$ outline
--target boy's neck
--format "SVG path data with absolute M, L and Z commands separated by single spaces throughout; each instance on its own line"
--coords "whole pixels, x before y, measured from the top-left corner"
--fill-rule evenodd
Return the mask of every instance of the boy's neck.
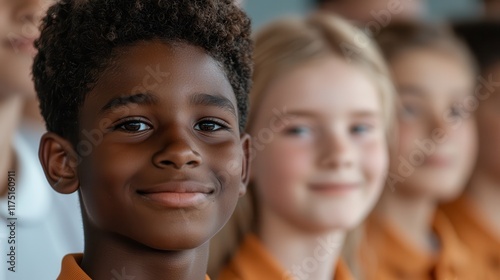
M 10 96 L 5 99 L 0 101 L 0 131 L 2 131 L 2 137 L 0 137 L 0 159 L 0 197 L 7 195 L 7 181 L 8 171 L 13 170 L 15 166 L 15 158 L 12 145 L 14 136 L 18 125 L 19 119 L 21 118 L 22 98 L 15 96 Z
M 298 279 L 306 279 L 329 280 L 333 279 L 335 272 L 335 264 L 339 259 L 342 247 L 345 237 L 345 232 L 341 231 L 337 231 L 318 233 L 312 233 L 301 230 L 281 218 L 273 211 L 269 209 L 262 209 L 259 228 L 258 237 L 270 253 L 285 270 L 286 273 L 294 276 Z M 312 272 L 308 272 L 303 268 L 304 260 L 309 258 L 314 259 L 317 264 L 317 268 Z
M 150 248 L 129 239 L 115 235 L 104 235 L 93 231 L 91 235 L 86 229 L 85 234 L 85 244 L 84 255 L 80 267 L 93 279 L 130 279 L 153 280 L 157 279 L 196 280 L 204 280 L 205 278 L 208 260 L 208 248 L 209 242 L 197 248 L 189 250 L 173 251 L 163 251 Z
M 428 252 L 432 253 L 437 248 L 434 248 L 435 244 L 433 240 L 433 231 L 432 226 L 437 205 L 430 197 L 419 196 L 415 194 L 407 194 L 403 192 L 386 191 L 383 195 L 375 212 L 393 226 L 402 234 L 404 239 L 410 242 L 414 247 L 421 248 Z
M 498 203 L 498 199 L 500 196 L 500 183 L 497 178 L 488 175 L 478 170 L 477 169 L 471 178 L 469 186 L 466 192 L 467 196 L 473 203 L 476 209 L 478 209 L 482 216 L 496 233 L 496 235 L 500 237 L 500 214 L 500 203 Z

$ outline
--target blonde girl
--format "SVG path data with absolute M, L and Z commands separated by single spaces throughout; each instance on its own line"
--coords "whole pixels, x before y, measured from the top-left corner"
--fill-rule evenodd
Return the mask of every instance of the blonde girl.
M 251 96 L 251 107 L 247 130 L 253 137 L 251 184 L 246 199 L 240 205 L 240 210 L 216 244 L 229 244 L 232 237 L 239 235 L 242 239 L 238 249 L 221 272 L 219 279 L 265 280 L 270 279 L 300 279 L 335 280 L 352 279 L 351 272 L 340 255 L 347 233 L 359 225 L 375 204 L 383 187 L 388 165 L 388 135 L 393 105 L 393 92 L 384 61 L 368 37 L 341 19 L 327 15 L 317 14 L 305 19 L 282 19 L 268 25 L 256 34 L 254 86 Z M 213 246 L 211 250 L 216 254 L 224 251 L 223 247 Z

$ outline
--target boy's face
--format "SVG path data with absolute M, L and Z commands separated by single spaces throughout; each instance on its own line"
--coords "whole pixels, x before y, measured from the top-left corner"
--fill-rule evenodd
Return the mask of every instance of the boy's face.
M 271 213 L 268 217 L 278 217 L 293 226 L 305 230 L 316 231 L 346 230 L 352 228 L 361 222 L 374 205 L 382 189 L 388 166 L 388 157 L 384 123 L 379 94 L 375 85 L 370 78 L 359 66 L 336 57 L 332 56 L 319 61 L 315 61 L 301 66 L 280 77 L 269 86 L 259 106 L 258 114 L 252 117 L 253 124 L 250 133 L 253 137 L 256 156 L 252 164 L 252 180 L 255 184 L 259 197 L 262 202 L 263 215 Z M 276 116 L 276 111 L 281 112 L 281 116 Z
M 407 192 L 411 195 L 417 194 L 440 200 L 447 200 L 456 196 L 463 188 L 475 162 L 477 139 L 474 115 L 470 105 L 474 86 L 471 72 L 467 65 L 454 55 L 448 55 L 432 50 L 421 49 L 406 51 L 394 59 L 391 64 L 402 105 L 399 112 L 399 151 L 395 155 L 391 163 L 392 172 L 405 178 L 402 184 L 404 188 L 395 190 L 403 193 Z
M 38 37 L 39 33 L 38 29 L 39 21 L 41 17 L 53 0 L 0 0 L 0 60 L 4 66 L 0 68 L 0 94 L 27 94 L 34 97 L 35 94 L 31 77 L 31 68 L 35 51 L 33 44 L 34 40 Z
M 246 157 L 249 141 L 248 136 L 240 137 L 236 99 L 231 86 L 218 63 L 201 49 L 187 44 L 168 45 L 155 41 L 139 44 L 120 50 L 113 64 L 101 77 L 96 87 L 88 94 L 80 112 L 80 134 L 77 149 L 84 159 L 78 167 L 81 198 L 87 225 L 97 231 L 124 236 L 154 249 L 167 250 L 195 248 L 206 242 L 224 225 L 231 215 L 239 198 L 245 191 Z

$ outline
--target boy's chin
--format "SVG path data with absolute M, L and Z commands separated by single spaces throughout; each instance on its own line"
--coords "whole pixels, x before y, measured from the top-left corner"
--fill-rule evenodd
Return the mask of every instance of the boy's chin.
M 167 251 L 178 251 L 195 249 L 209 242 L 213 235 L 205 231 L 203 232 L 185 231 L 177 234 L 168 233 L 168 235 L 150 236 L 149 238 L 145 236 L 145 240 L 141 243 L 146 246 L 156 250 Z
M 94 240 L 99 240 L 112 243 L 119 247 L 128 248 L 133 248 L 133 251 L 153 251 L 157 253 L 161 252 L 190 250 L 198 248 L 208 243 L 218 230 L 220 225 L 196 224 L 192 223 L 183 225 L 164 225 L 160 227 L 154 226 L 147 227 L 141 226 L 126 229 L 120 228 L 112 228 L 108 227 L 96 229 L 95 225 L 87 226 L 84 234 L 95 236 Z

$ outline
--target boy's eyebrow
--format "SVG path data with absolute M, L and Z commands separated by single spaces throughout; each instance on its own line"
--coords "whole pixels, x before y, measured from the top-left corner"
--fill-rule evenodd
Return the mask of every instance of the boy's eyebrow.
M 227 98 L 223 96 L 219 95 L 210 94 L 202 93 L 197 93 L 191 97 L 190 103 L 193 105 L 209 106 L 213 106 L 221 108 L 226 110 L 233 114 L 235 117 L 237 116 L 235 107 L 234 106 L 232 102 Z
M 144 104 L 149 105 L 158 103 L 158 101 L 157 97 L 149 93 L 137 93 L 137 94 L 125 96 L 122 96 L 114 98 L 109 101 L 101 108 L 100 112 L 101 114 L 107 111 L 108 111 L 112 110 L 118 107 L 124 106 L 128 104 Z

